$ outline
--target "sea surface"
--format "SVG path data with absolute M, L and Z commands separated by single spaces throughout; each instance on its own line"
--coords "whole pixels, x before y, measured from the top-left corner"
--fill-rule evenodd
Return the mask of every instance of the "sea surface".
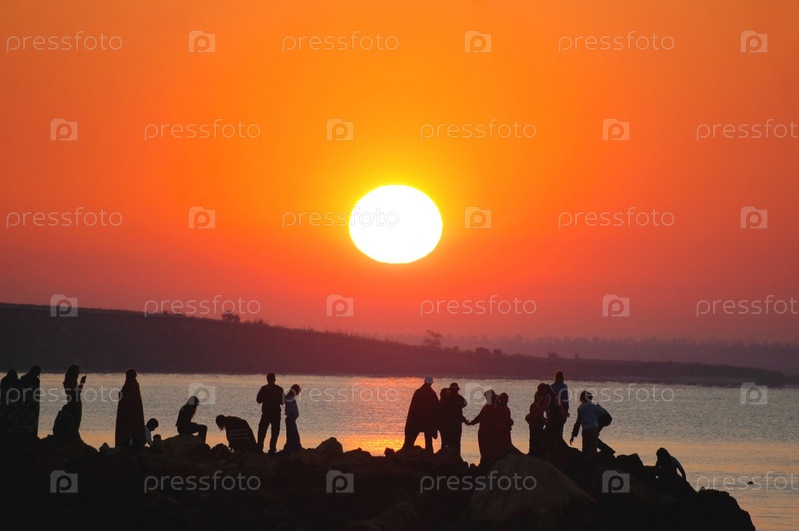
M 799 530 L 799 388 L 713 387 L 567 381 L 572 397 L 572 416 L 564 432 L 567 442 L 581 389 L 591 389 L 596 401 L 613 413 L 613 423 L 603 430 L 601 438 L 621 455 L 637 453 L 646 465 L 654 465 L 656 450 L 663 445 L 685 466 L 689 481 L 696 489 L 703 487 L 729 491 L 743 509 L 749 512 L 758 531 Z M 411 395 L 423 382 L 415 378 L 335 377 L 279 374 L 277 383 L 287 389 L 294 383 L 301 385 L 298 426 L 303 447 L 314 447 L 329 437 L 337 437 L 346 451 L 359 448 L 379 456 L 388 448 L 398 449 L 402 445 L 404 424 Z M 265 382 L 265 375 L 139 374 L 145 418 L 155 417 L 161 425 L 156 432 L 165 438 L 176 434 L 175 423 L 178 411 L 191 394 L 202 400 L 194 421 L 208 426 L 208 444 L 225 443 L 224 433 L 217 429 L 213 419 L 219 414 L 241 416 L 256 430 L 261 410 L 254 397 Z M 469 403 L 464 412 L 470 420 L 479 412 L 486 388 L 508 393 L 514 425 L 512 435 L 515 446 L 526 453 L 528 446 L 528 432 L 525 418 L 538 380 L 476 380 L 446 376 L 436 377 L 433 386 L 437 392 L 455 380 Z M 118 392 L 124 382 L 124 374 L 88 374 L 83 394 L 82 439 L 98 449 L 104 442 L 113 446 Z M 39 437 L 50 435 L 56 414 L 63 404 L 62 374 L 43 374 Z M 464 428 L 461 453 L 466 461 L 478 463 L 477 426 Z M 285 443 L 285 428 L 283 424 L 278 447 Z M 416 444 L 424 445 L 421 435 Z

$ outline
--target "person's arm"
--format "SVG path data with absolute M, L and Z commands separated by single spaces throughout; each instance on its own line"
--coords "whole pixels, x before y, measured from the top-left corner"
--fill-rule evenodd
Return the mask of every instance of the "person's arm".
M 153 446 L 152 432 L 147 428 L 145 428 L 146 444 L 149 446 Z
M 683 467 L 679 461 L 676 458 L 672 457 L 673 460 L 679 473 L 682 478 L 682 479 L 687 481 L 687 475 Z
M 260 387 L 258 394 L 257 392 L 256 402 L 259 404 L 263 404 L 265 398 L 264 387 Z
M 578 412 L 577 418 L 573 427 L 572 433 L 571 435 L 570 444 L 572 443 L 574 439 L 579 433 L 579 431 L 581 423 L 581 419 L 579 409 Z

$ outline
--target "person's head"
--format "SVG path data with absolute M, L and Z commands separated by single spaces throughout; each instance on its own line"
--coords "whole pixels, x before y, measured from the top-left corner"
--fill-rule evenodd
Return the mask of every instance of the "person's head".
M 221 415 L 217 415 L 215 421 L 220 430 L 225 428 L 226 418 L 225 416 L 220 414 Z
M 659 460 L 663 460 L 668 458 L 670 455 L 668 451 L 664 448 L 660 447 L 656 452 L 656 455 Z
M 546 382 L 540 382 L 537 387 L 536 394 L 539 395 L 545 394 L 548 392 L 549 388 L 548 384 L 544 383 Z
M 271 372 L 267 374 L 266 378 L 268 383 L 275 383 L 276 379 L 276 377 L 274 373 Z
M 489 389 L 484 392 L 484 396 L 488 405 L 493 405 L 495 401 L 496 395 L 494 391 L 490 389 Z
M 507 405 L 509 400 L 509 395 L 504 392 L 499 395 L 499 396 L 497 400 L 498 404 L 501 405 Z
M 449 392 L 453 394 L 457 394 L 460 389 L 458 383 L 454 382 L 452 382 L 449 387 Z
M 128 380 L 135 379 L 137 376 L 137 371 L 133 368 L 128 368 L 125 373 Z
M 433 381 L 433 377 L 429 375 L 426 375 L 424 379 L 424 384 L 428 385 L 432 385 Z
M 564 381 L 564 375 L 562 371 L 558 370 L 559 371 L 556 371 L 554 379 L 555 383 L 563 383 Z
M 39 377 L 41 373 L 41 369 L 39 365 L 33 365 L 29 371 L 28 374 L 34 377 Z
M 446 397 L 450 390 L 449 388 L 445 387 L 440 389 L 440 398 L 442 399 Z
M 16 370 L 14 369 L 9 369 L 7 373 L 6 377 L 12 380 L 18 379 L 18 375 Z
M 581 392 L 579 398 L 580 402 L 582 403 L 586 403 L 591 401 L 593 397 L 591 393 L 585 390 Z
M 154 418 L 150 418 L 147 422 L 145 426 L 151 431 L 154 431 L 159 425 L 158 421 Z
M 192 396 L 188 398 L 187 404 L 188 406 L 196 408 L 199 404 L 199 400 L 197 396 Z
M 74 378 L 76 379 L 80 372 L 80 368 L 78 364 L 74 364 L 70 365 L 66 372 L 66 377 L 69 378 Z
M 290 388 L 294 395 L 295 396 L 299 395 L 301 391 L 301 387 L 297 384 L 293 384 Z

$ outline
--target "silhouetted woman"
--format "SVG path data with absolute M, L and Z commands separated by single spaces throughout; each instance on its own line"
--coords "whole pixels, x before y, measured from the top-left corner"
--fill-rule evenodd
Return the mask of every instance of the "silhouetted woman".
M 490 389 L 484 392 L 486 403 L 476 417 L 466 425 L 472 426 L 476 424 L 480 425 L 478 431 L 478 445 L 481 456 L 480 465 L 488 464 L 493 457 L 492 453 L 494 448 L 493 437 L 495 433 L 494 428 L 496 421 L 496 396 L 493 390 Z
M 77 364 L 73 364 L 66 370 L 63 386 L 66 397 L 66 403 L 58 413 L 54 422 L 53 429 L 53 434 L 56 440 L 61 443 L 66 443 L 80 440 L 79 430 L 82 418 L 82 408 L 81 395 L 83 387 L 86 381 L 86 375 L 81 376 L 79 381 L 80 372 L 80 368 Z
M 544 442 L 546 422 L 545 412 L 551 407 L 552 397 L 551 389 L 548 384 L 542 382 L 538 386 L 528 414 L 525 418 L 529 426 L 529 455 L 540 457 L 544 454 Z
M 119 394 L 115 435 L 115 447 L 121 447 L 143 448 L 146 442 L 145 425 L 141 393 L 136 370 L 131 368 L 126 371 L 126 380 Z
M 301 391 L 300 385 L 294 383 L 291 387 L 285 397 L 286 433 L 286 441 L 284 447 L 284 452 L 289 453 L 302 449 L 299 432 L 297 426 L 297 419 L 299 416 L 297 398 Z
M 0 380 L 0 443 L 4 443 L 18 440 L 22 429 L 22 385 L 16 371 L 12 369 L 7 372 L 7 375 Z
M 509 395 L 503 392 L 498 397 L 496 403 L 493 440 L 492 461 L 501 458 L 511 452 L 519 452 L 513 445 L 511 434 L 512 427 L 514 423 L 512 419 L 510 410 L 508 406 Z
M 193 422 L 193 419 L 196 413 L 199 402 L 199 399 L 195 396 L 190 397 L 185 405 L 181 407 L 176 424 L 177 430 L 179 435 L 192 435 L 196 433 L 202 442 L 206 443 L 207 426 Z
M 20 378 L 23 393 L 22 398 L 22 430 L 25 437 L 29 440 L 34 440 L 38 439 L 38 429 L 40 413 L 40 379 L 41 369 L 38 365 L 34 365 L 28 372 Z

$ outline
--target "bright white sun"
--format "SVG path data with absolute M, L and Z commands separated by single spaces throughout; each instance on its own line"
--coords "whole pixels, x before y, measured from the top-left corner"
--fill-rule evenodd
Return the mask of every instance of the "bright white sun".
M 350 215 L 349 230 L 351 238 L 359 250 L 376 261 L 395 264 L 408 263 L 418 260 L 433 251 L 440 240 L 443 225 L 441 216 L 436 205 L 427 195 L 412 187 L 401 185 L 386 185 L 371 191 L 358 201 Z

